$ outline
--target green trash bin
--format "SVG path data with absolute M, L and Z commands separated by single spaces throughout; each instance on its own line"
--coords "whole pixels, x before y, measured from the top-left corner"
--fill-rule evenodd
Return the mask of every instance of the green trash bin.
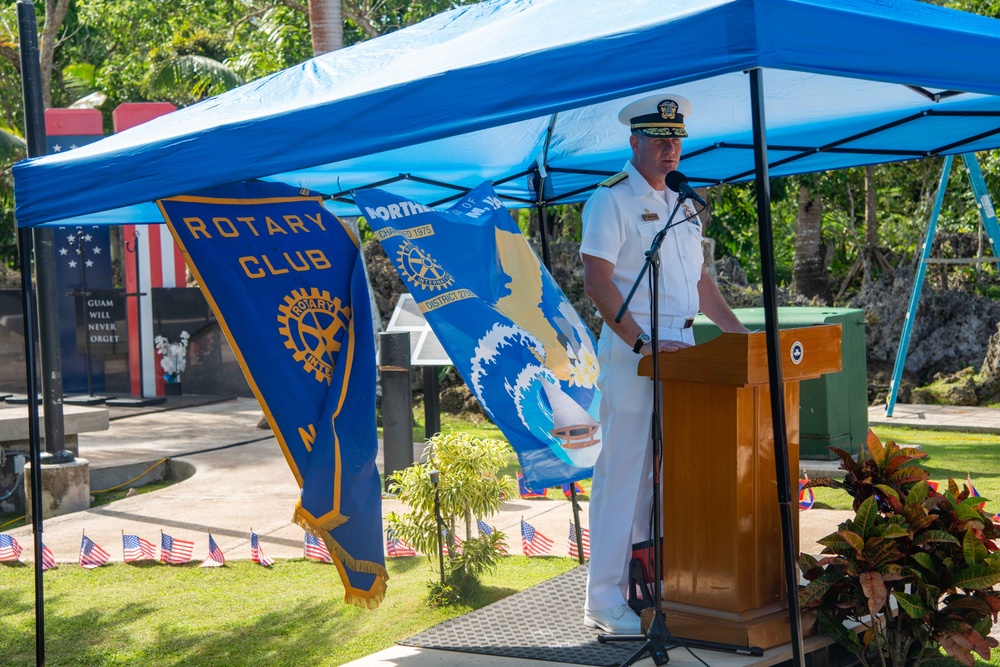
M 860 309 L 849 309 L 814 307 L 780 307 L 778 311 L 779 329 L 805 327 L 817 324 L 842 324 L 842 371 L 800 383 L 800 458 L 830 460 L 836 458 L 827 448 L 834 446 L 856 455 L 867 436 L 868 420 L 865 333 L 864 311 Z M 743 308 L 733 310 L 742 323 L 750 329 L 763 331 L 766 327 L 763 308 Z M 693 327 L 696 343 L 704 343 L 718 336 L 721 330 L 706 317 L 699 313 Z

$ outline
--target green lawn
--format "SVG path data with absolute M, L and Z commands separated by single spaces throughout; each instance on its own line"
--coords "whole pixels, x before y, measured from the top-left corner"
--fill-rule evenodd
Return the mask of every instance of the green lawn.
M 232 562 L 225 568 L 205 570 L 194 567 L 140 566 L 116 564 L 89 571 L 67 564 L 45 574 L 47 664 L 55 666 L 109 666 L 142 664 L 176 666 L 260 666 L 339 665 L 377 651 L 426 628 L 536 584 L 575 567 L 575 561 L 564 558 L 528 558 L 513 556 L 504 559 L 498 571 L 484 579 L 483 595 L 464 606 L 432 609 L 425 606 L 426 583 L 436 577 L 425 558 L 389 559 L 389 595 L 377 611 L 369 612 L 343 604 L 340 581 L 332 567 L 299 560 L 282 561 L 269 570 L 245 561 Z M 905 445 L 920 445 L 929 456 L 922 463 L 934 480 L 945 483 L 950 476 L 961 482 L 969 472 L 980 494 L 991 499 L 985 508 L 991 513 L 1000 511 L 1000 436 L 893 428 L 877 428 L 878 437 Z M 28 665 L 34 662 L 34 596 L 32 567 L 0 566 L 0 652 L 4 665 Z M 503 437 L 489 421 L 461 421 L 445 416 L 445 429 L 472 430 L 479 437 Z M 851 499 L 842 492 L 817 488 L 817 507 L 849 509 Z M 989 664 L 1000 667 L 1000 652 L 995 651 Z M 516 459 L 512 453 L 507 473 L 517 471 Z
M 991 514 L 1000 512 L 1000 435 L 992 434 L 948 432 L 895 427 L 877 427 L 872 429 L 882 441 L 893 440 L 899 445 L 919 445 L 928 456 L 920 462 L 921 467 L 928 471 L 931 480 L 940 482 L 943 488 L 951 476 L 960 486 L 970 474 L 976 490 L 988 501 L 984 509 Z M 815 489 L 816 508 L 851 509 L 851 498 L 842 491 L 830 489 Z M 835 478 L 842 477 L 841 470 Z
M 343 604 L 340 579 L 333 566 L 298 560 L 280 561 L 270 570 L 246 561 L 229 562 L 225 568 L 201 569 L 196 566 L 135 565 L 113 564 L 90 571 L 68 564 L 44 574 L 47 666 L 91 667 L 148 665 L 186 667 L 270 667 L 335 666 L 374 653 L 422 630 L 544 581 L 577 565 L 569 558 L 508 556 L 495 573 L 484 578 L 483 594 L 466 606 L 431 609 L 423 604 L 427 582 L 436 578 L 424 557 L 388 559 L 390 577 L 388 595 L 378 610 L 369 611 Z M 5 666 L 35 664 L 33 567 L 0 566 L 0 661 Z

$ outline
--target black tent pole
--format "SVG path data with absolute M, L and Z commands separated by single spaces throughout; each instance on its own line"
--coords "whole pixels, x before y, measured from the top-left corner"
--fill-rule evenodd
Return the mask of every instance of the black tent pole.
M 42 458 L 45 464 L 71 463 L 75 457 L 65 446 L 65 430 L 63 408 L 63 386 L 58 319 L 56 308 L 58 298 L 55 279 L 54 230 L 46 228 L 32 229 L 38 317 L 39 357 L 41 365 L 41 386 L 44 410 L 45 452 Z M 28 157 L 38 157 L 46 154 L 46 136 L 36 20 L 33 3 L 19 0 L 17 4 L 23 101 L 25 117 L 25 135 Z
M 536 190 L 538 197 L 535 206 L 538 212 L 541 244 L 544 266 L 551 274 L 552 270 L 547 235 L 547 208 L 544 195 L 545 187 L 545 176 L 537 169 L 534 176 Z M 582 543 L 582 532 L 580 524 L 580 512 L 581 508 L 578 502 L 576 487 L 576 482 L 570 482 L 570 498 L 573 515 L 573 524 L 578 554 L 578 562 L 582 565 L 585 559 Z M 551 136 L 556 116 L 553 116 L 549 127 L 547 143 Z
M 776 282 L 769 184 L 762 73 L 760 68 L 749 70 L 755 168 L 755 182 L 766 333 L 766 341 L 778 500 L 781 519 L 781 530 L 794 666 L 801 667 L 805 664 L 798 590 L 797 548 L 793 528 L 787 436 L 777 314 Z
M 42 512 L 41 451 L 40 430 L 38 416 L 38 389 L 35 348 L 37 311 L 32 283 L 33 238 L 31 229 L 19 228 L 18 233 L 20 257 L 21 289 L 24 329 L 26 379 L 28 402 L 29 453 L 31 461 L 31 505 L 34 551 L 36 638 L 36 666 L 45 666 L 44 613 L 44 595 L 42 570 L 43 530 Z M 24 0 L 18 0 L 17 7 L 24 113 L 25 117 L 27 152 L 29 157 L 45 154 L 41 145 L 44 140 L 44 113 L 41 94 L 36 22 L 34 5 Z
M 543 262 L 546 268 L 551 271 L 551 265 L 548 241 L 548 223 L 547 208 L 540 193 L 539 201 L 536 206 L 538 214 L 540 233 L 540 240 L 543 257 Z M 539 182 L 544 184 L 544 179 L 539 178 Z
M 38 384 L 36 374 L 36 363 L 35 346 L 36 330 L 34 313 L 35 301 L 31 280 L 32 237 L 30 229 L 20 229 L 18 233 L 20 258 L 22 308 L 24 316 L 25 363 L 28 397 L 28 419 L 29 455 L 31 462 L 31 496 L 28 500 L 31 504 L 34 553 L 36 628 L 36 665 L 44 667 L 44 595 L 41 556 L 43 547 L 42 532 L 43 528 L 41 495 L 40 428 L 38 417 Z

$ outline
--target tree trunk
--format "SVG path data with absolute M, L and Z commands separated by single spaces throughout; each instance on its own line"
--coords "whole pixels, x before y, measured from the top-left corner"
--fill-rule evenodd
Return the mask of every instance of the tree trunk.
M 821 236 L 822 214 L 822 203 L 819 197 L 812 194 L 808 186 L 800 187 L 796 224 L 796 241 L 792 290 L 809 298 L 818 298 L 826 304 L 832 300 L 825 270 L 823 245 Z
M 341 0 L 309 0 L 308 5 L 313 54 L 315 56 L 343 48 L 343 20 Z
M 872 269 L 875 261 L 878 245 L 877 196 L 875 184 L 875 165 L 868 165 L 865 169 L 865 244 L 863 250 L 863 285 L 868 284 L 873 278 Z
M 47 109 L 51 107 L 51 82 L 55 48 L 58 41 L 58 34 L 61 28 L 70 5 L 70 0 L 45 0 L 45 11 L 44 22 L 39 37 L 39 54 L 41 77 L 41 84 L 43 99 L 43 106 Z

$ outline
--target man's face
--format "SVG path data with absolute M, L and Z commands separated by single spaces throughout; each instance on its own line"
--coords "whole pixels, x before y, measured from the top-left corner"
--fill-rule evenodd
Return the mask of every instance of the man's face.
M 682 140 L 678 137 L 652 137 L 639 133 L 630 135 L 630 142 L 633 152 L 633 163 L 636 167 L 647 179 L 662 186 L 664 177 L 670 172 L 678 168 L 682 147 Z

